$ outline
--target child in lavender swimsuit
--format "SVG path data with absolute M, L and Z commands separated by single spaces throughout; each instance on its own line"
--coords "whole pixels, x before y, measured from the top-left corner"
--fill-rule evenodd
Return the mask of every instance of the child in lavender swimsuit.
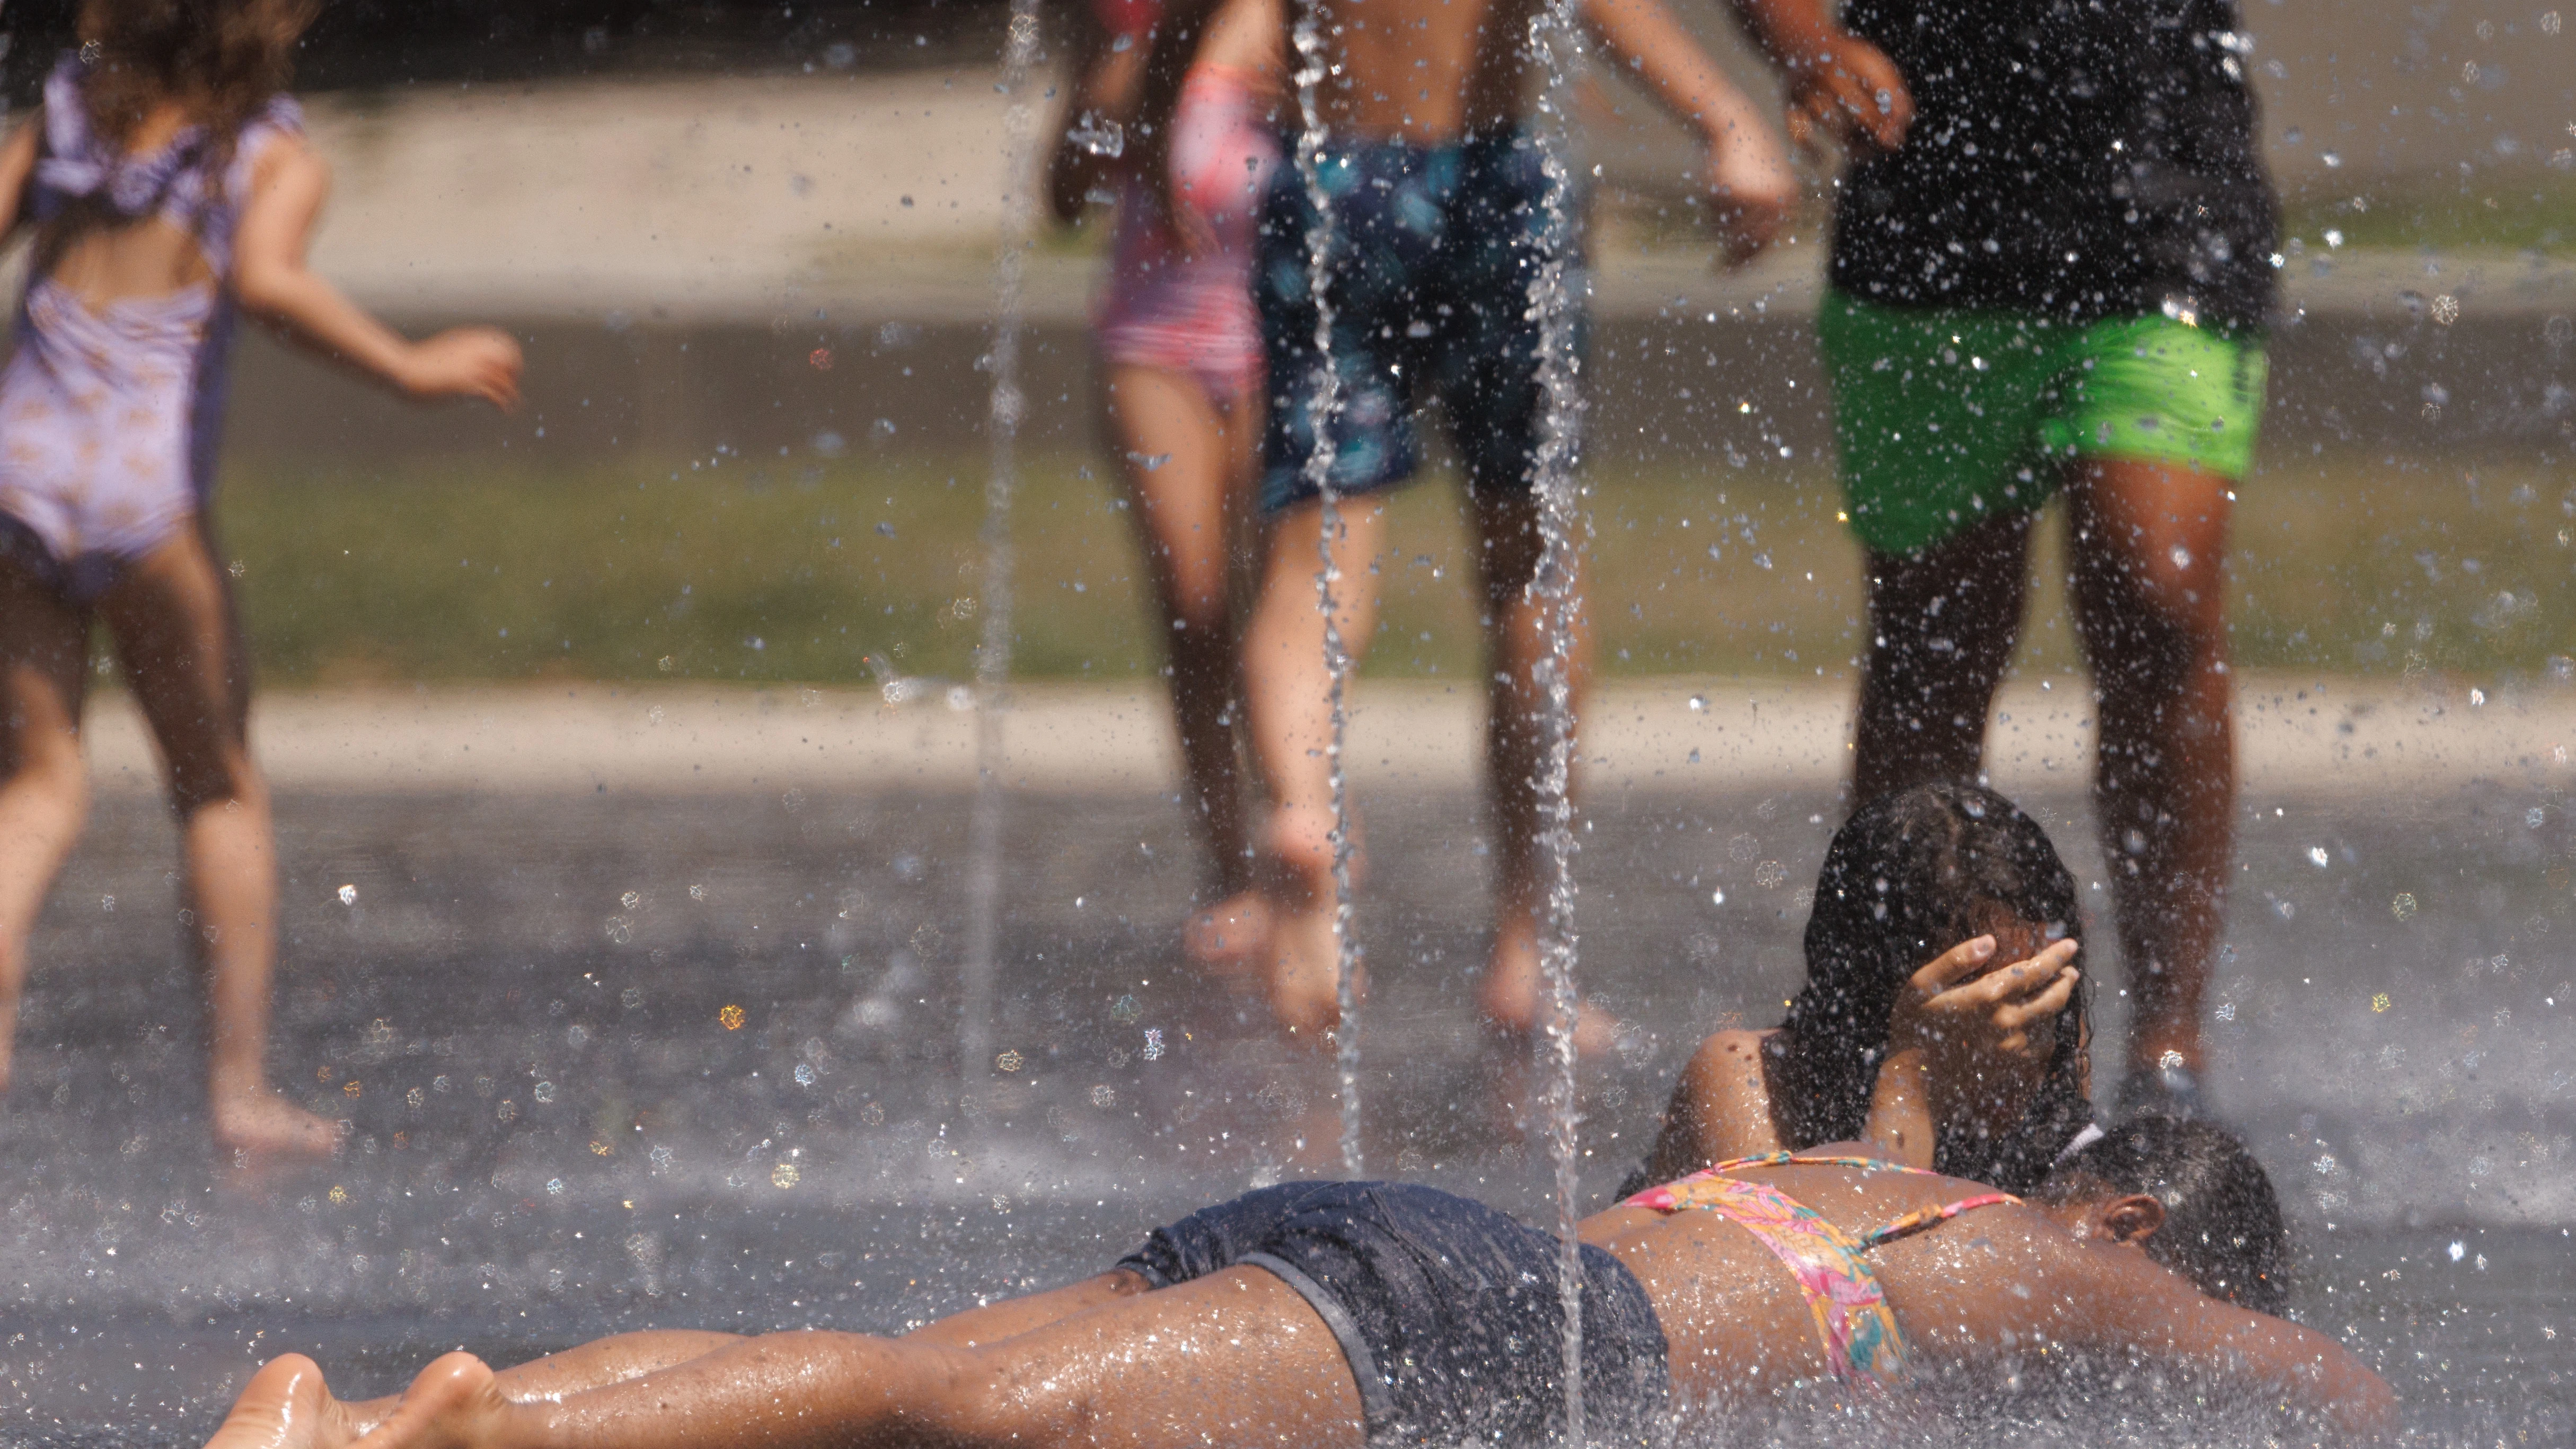
M 514 342 L 490 329 L 455 330 L 416 345 L 389 331 L 303 267 L 305 244 L 327 189 L 328 170 L 304 143 L 296 104 L 281 93 L 294 44 L 316 7 L 312 0 L 212 0 L 176 7 L 150 0 L 84 0 L 79 57 L 66 57 L 48 81 L 41 110 L 0 145 L 0 232 L 33 227 L 35 249 L 12 357 L 0 380 L 0 1088 L 8 1082 L 8 1055 L 34 918 L 86 815 L 86 773 L 77 738 L 92 620 L 104 621 L 165 760 L 186 861 L 182 919 L 206 972 L 211 1003 L 210 1130 L 236 1160 L 330 1152 L 338 1130 L 270 1091 L 264 1061 L 277 894 L 267 791 L 247 751 L 247 674 L 225 575 L 213 562 L 206 517 L 232 317 L 241 309 L 306 348 L 418 398 L 461 396 L 512 406 L 521 362 Z

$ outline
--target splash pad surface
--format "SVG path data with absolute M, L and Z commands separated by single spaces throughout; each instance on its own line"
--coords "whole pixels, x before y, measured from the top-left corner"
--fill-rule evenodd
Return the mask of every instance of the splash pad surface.
M 316 1352 L 343 1393 L 389 1392 L 432 1353 L 461 1344 L 502 1361 L 641 1326 L 896 1331 L 979 1300 L 1094 1273 L 1165 1217 L 1299 1170 L 1329 1172 L 1336 1153 L 1332 1064 L 1274 1046 L 1258 1007 L 1186 979 L 1171 944 L 1194 878 L 1181 816 L 1148 781 L 1014 796 L 991 1063 L 961 1098 L 955 980 L 968 895 L 966 783 L 863 789 L 812 778 L 655 793 L 622 776 L 583 791 L 478 788 L 460 771 L 387 789 L 294 787 L 279 808 L 289 909 L 275 1064 L 283 1082 L 355 1124 L 347 1159 L 248 1187 L 219 1181 L 201 1137 L 195 990 L 177 962 L 167 828 L 149 796 L 111 790 L 46 915 L 0 1150 L 0 1233 L 9 1245 L 0 1440 L 34 1443 L 196 1444 L 256 1362 L 288 1348 Z M 2557 1315 L 2569 1296 L 2565 975 L 2567 825 L 2543 741 L 2535 768 L 2412 783 L 2403 799 L 2355 802 L 2332 773 L 2249 772 L 2229 954 L 2213 984 L 2214 1095 L 2274 1172 L 2306 1252 L 2299 1311 L 2390 1376 L 2433 1443 L 2561 1432 L 2575 1412 Z M 1736 774 L 1709 783 L 1598 768 L 1582 850 L 1587 988 L 1644 1031 L 1582 1081 L 1584 1199 L 1596 1206 L 1636 1160 L 1680 1062 L 1705 1029 L 1771 1020 L 1797 976 L 1801 902 L 1835 816 L 1828 783 Z M 1462 970 L 1482 957 L 1484 855 L 1469 784 L 1360 773 L 1374 860 L 1358 918 L 1375 973 L 1364 1081 L 1372 1169 L 1463 1191 L 1545 1224 L 1553 1212 L 1544 1150 L 1513 1127 L 1465 1008 Z M 2227 1438 L 2232 1420 L 2123 1420 L 2173 1403 L 2129 1385 L 2049 1431 L 2111 1441 Z M 2101 877 L 2079 791 L 2020 785 L 2087 883 Z M 2120 1031 L 2116 964 L 2096 961 L 2105 1041 Z

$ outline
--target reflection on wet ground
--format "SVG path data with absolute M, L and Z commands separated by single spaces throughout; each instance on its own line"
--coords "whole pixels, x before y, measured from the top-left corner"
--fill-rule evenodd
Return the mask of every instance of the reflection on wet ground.
M 1014 801 L 997 1061 L 959 1064 L 950 983 L 962 936 L 964 795 L 811 791 L 661 798 L 305 795 L 281 801 L 289 928 L 275 1063 L 289 1090 L 354 1124 L 347 1160 L 251 1187 L 219 1178 L 202 1142 L 195 992 L 176 956 L 170 838 L 155 805 L 111 795 L 51 904 L 0 1134 L 0 1239 L 8 1245 L 0 1437 L 193 1443 L 255 1361 L 290 1346 L 317 1350 L 345 1390 L 390 1390 L 431 1351 L 462 1344 L 504 1359 L 644 1324 L 897 1330 L 965 1303 L 1094 1271 L 1162 1216 L 1330 1159 L 1329 1068 L 1272 1045 L 1256 1008 L 1187 980 L 1170 945 L 1195 880 L 1177 809 L 1152 795 Z M 2485 785 L 2400 805 L 2257 796 L 2246 803 L 2232 941 L 2213 996 L 2221 1110 L 2250 1132 L 2298 1219 L 2309 1260 L 2301 1311 L 2384 1366 L 2440 1441 L 2566 1430 L 2576 1399 L 2556 1316 L 2570 1298 L 2571 1114 L 2568 828 L 2556 793 Z M 1582 856 L 1584 981 L 1637 1031 L 1585 1084 L 1587 1189 L 1601 1196 L 1634 1161 L 1679 1061 L 1705 1028 L 1770 1020 L 1796 979 L 1803 900 L 1837 807 L 1827 794 L 1658 793 L 1642 788 L 1596 801 Z M 1468 796 L 1381 789 L 1368 800 L 1374 864 L 1360 923 L 1378 992 L 1364 1020 L 1369 1164 L 1544 1217 L 1544 1165 L 1518 1144 L 1510 1063 L 1477 1035 L 1459 974 L 1479 958 L 1484 846 Z M 2076 797 L 2034 798 L 2088 884 L 2100 875 Z M 2117 971 L 2102 962 L 2103 1028 L 2118 1040 Z

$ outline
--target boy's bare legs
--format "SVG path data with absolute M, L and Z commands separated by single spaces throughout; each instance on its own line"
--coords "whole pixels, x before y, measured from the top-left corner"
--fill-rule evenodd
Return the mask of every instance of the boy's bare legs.
M 251 1157 L 328 1155 L 340 1139 L 336 1125 L 294 1106 L 270 1091 L 265 1066 L 277 906 L 276 861 L 267 790 L 247 752 L 247 671 L 224 583 L 199 532 L 191 528 L 134 565 L 101 601 L 100 612 L 115 638 L 127 679 L 163 753 L 182 840 L 186 934 L 206 973 L 210 1012 L 209 1112 L 217 1145 Z
M 2226 479 L 2140 462 L 2092 459 L 2078 468 L 2069 490 L 2077 626 L 2101 697 L 2095 804 L 2105 857 L 2115 865 L 2113 908 L 2136 1011 L 2127 1058 L 2130 1073 L 2154 1072 L 2169 1052 L 2194 1071 L 2201 1067 L 2200 1005 L 2223 920 L 2225 881 L 2232 850 L 2233 750 L 2221 566 L 2229 514 Z M 1983 738 L 1994 689 L 2016 641 L 2026 589 L 2028 514 L 1990 519 L 1915 556 L 1870 555 L 1870 647 L 1855 744 L 1854 803 L 1931 779 L 1974 779 L 1983 767 Z
M 1135 524 L 1155 582 L 1192 819 L 1212 865 L 1212 906 L 1195 914 L 1183 938 L 1192 957 L 1211 963 L 1247 962 L 1257 957 L 1261 934 L 1233 719 L 1238 656 L 1234 614 L 1241 510 L 1258 433 L 1258 396 L 1223 406 L 1189 375 L 1133 366 L 1107 368 L 1100 400 L 1105 431 L 1136 513 Z
M 1479 1015 L 1506 1036 L 1527 1037 L 1544 1025 L 1545 991 L 1539 948 L 1540 922 L 1553 869 L 1544 849 L 1548 819 L 1536 784 L 1548 766 L 1546 673 L 1552 656 L 1550 606 L 1533 588 L 1544 552 L 1537 502 L 1527 497 L 1497 498 L 1473 491 L 1480 597 L 1488 644 L 1487 781 L 1495 833 L 1495 928 L 1491 952 L 1479 993 Z M 1569 683 L 1578 717 L 1591 680 L 1592 633 L 1578 560 Z M 1584 1012 L 1578 1017 L 1578 1050 L 1589 1055 L 1609 1047 L 1614 1024 L 1598 1013 Z
M 1250 740 L 1273 807 L 1263 842 L 1263 892 L 1271 904 L 1271 935 L 1262 955 L 1274 1012 L 1291 1034 L 1318 1044 L 1338 1019 L 1338 962 L 1333 942 L 1330 679 L 1324 658 L 1324 619 L 1315 589 L 1322 529 L 1321 504 L 1309 500 L 1271 519 L 1264 545 L 1261 588 L 1246 630 L 1243 657 Z M 1341 574 L 1336 589 L 1338 626 L 1355 674 L 1376 626 L 1377 580 L 1368 567 L 1381 550 L 1385 531 L 1384 505 L 1374 497 L 1343 501 L 1335 555 Z
M 1869 638 L 1865 653 L 1854 744 L 1853 807 L 1891 792 L 1936 780 L 1976 780 L 1983 767 L 1984 742 L 1993 696 L 2019 637 L 2027 585 L 2030 514 L 2019 512 L 1987 519 L 1915 554 L 1870 553 L 1866 556 Z
M 2134 1005 L 2126 1068 L 2131 1081 L 2152 1082 L 2165 1059 L 2197 1073 L 2202 1068 L 2201 1002 L 2223 924 L 2235 785 L 2223 560 L 2230 516 L 2229 482 L 2221 477 L 2135 460 L 2090 460 L 2069 491 L 2077 623 L 2101 701 L 2094 801 L 2104 857 L 2111 867 L 2114 915 Z
M 0 1091 L 8 1085 L 14 1031 L 33 927 L 56 875 L 81 831 L 88 803 L 87 778 L 78 735 L 89 629 L 86 615 L 62 601 L 51 588 L 14 564 L 0 559 L 0 773 L 0 900 Z
M 465 1354 L 450 1354 L 426 1368 L 369 1443 L 382 1449 L 607 1449 L 780 1449 L 900 1440 L 949 1443 L 1068 1442 L 1080 1438 L 1145 1446 L 1259 1441 L 1352 1446 L 1361 1441 L 1361 1403 L 1345 1358 L 1323 1321 L 1283 1281 L 1256 1268 L 1234 1268 L 1172 1289 L 1134 1296 L 979 1350 L 832 1333 L 791 1333 L 741 1340 L 662 1371 L 545 1401 L 512 1403 L 488 1368 Z M 322 1391 L 308 1361 L 292 1355 L 262 1369 L 208 1449 L 333 1449 L 353 1438 L 353 1418 Z

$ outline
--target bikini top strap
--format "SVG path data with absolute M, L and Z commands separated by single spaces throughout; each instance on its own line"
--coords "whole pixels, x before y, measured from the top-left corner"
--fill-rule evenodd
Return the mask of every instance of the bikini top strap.
M 1780 1151 L 1757 1156 L 1735 1159 L 1717 1164 L 1697 1175 L 1721 1174 L 1748 1167 L 1786 1165 L 1827 1165 L 1851 1167 L 1874 1172 L 1893 1172 L 1913 1175 L 1938 1176 L 1942 1174 L 1875 1159 L 1852 1156 L 1803 1155 Z
M 1884 1226 L 1860 1235 L 1859 1240 L 1864 1247 L 1871 1247 L 1923 1231 L 1967 1212 L 1986 1207 L 2005 1204 L 2020 1205 L 2023 1199 L 2008 1193 L 1991 1192 L 1940 1205 L 1923 1208 L 1902 1216 Z

